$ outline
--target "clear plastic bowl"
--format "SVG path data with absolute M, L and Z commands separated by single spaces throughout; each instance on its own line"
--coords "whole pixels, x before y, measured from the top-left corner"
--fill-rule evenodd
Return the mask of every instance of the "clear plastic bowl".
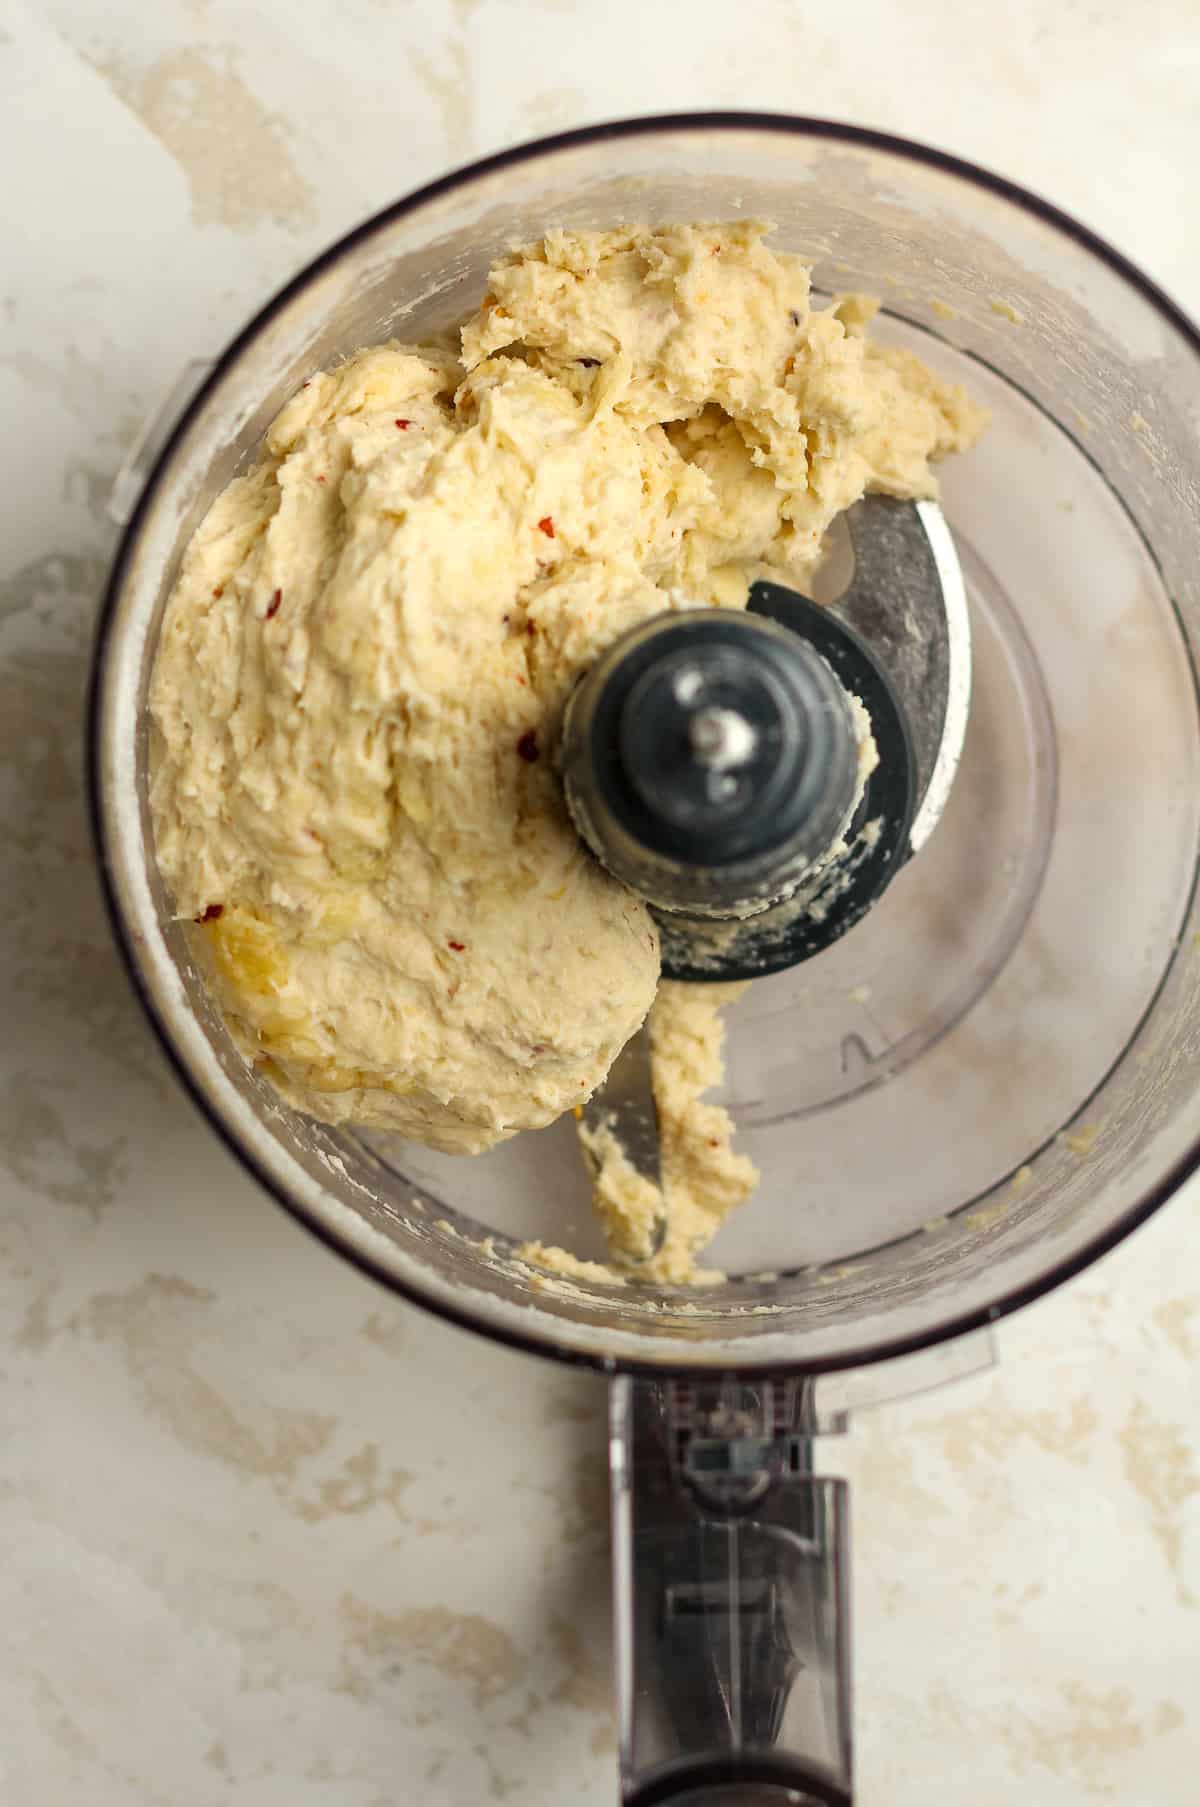
M 234 342 L 190 405 L 155 465 L 116 559 L 98 642 L 91 718 L 95 823 L 115 919 L 133 975 L 176 1066 L 216 1129 L 278 1199 L 329 1244 L 411 1298 L 488 1335 L 609 1368 L 825 1371 L 903 1353 L 991 1319 L 1081 1268 L 1160 1204 L 1196 1164 L 1200 1116 L 1200 937 L 1194 884 L 1200 831 L 1200 757 L 1195 672 L 1200 633 L 1200 340 L 1178 310 L 1131 266 L 1075 223 L 998 179 L 913 145 L 815 121 L 726 115 L 621 123 L 526 145 L 440 180 L 370 221 L 307 268 Z M 944 468 L 944 503 L 966 574 L 975 643 L 975 696 L 963 763 L 946 818 L 870 918 L 818 961 L 755 985 L 731 1015 L 726 1100 L 764 1177 L 760 1193 L 725 1229 L 712 1254 L 731 1278 L 697 1293 L 546 1281 L 511 1253 L 528 1236 L 599 1254 L 569 1121 L 472 1160 L 327 1128 L 290 1111 L 241 1062 L 211 1008 L 155 870 L 146 803 L 146 691 L 162 609 L 189 534 L 291 391 L 315 368 L 389 336 L 416 340 L 468 312 L 498 251 L 550 229 L 744 216 L 774 220 L 777 245 L 812 260 L 817 291 L 865 290 L 883 298 L 881 331 L 965 382 L 995 417 L 979 449 Z

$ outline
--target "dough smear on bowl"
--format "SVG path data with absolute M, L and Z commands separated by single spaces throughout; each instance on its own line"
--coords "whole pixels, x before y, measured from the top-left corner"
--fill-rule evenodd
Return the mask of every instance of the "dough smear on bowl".
M 191 541 L 166 612 L 151 685 L 153 827 L 158 860 L 180 916 L 190 918 L 233 1037 L 291 1104 L 323 1120 L 384 1127 L 445 1151 L 480 1152 L 520 1130 L 544 1126 L 592 1092 L 655 1000 L 659 937 L 644 904 L 595 864 L 570 827 L 553 763 L 562 708 L 577 676 L 619 633 L 660 610 L 742 603 L 760 573 L 804 588 L 833 517 L 870 488 L 909 498 L 937 493 L 930 462 L 973 441 L 984 419 L 960 388 L 942 383 L 909 353 L 877 346 L 866 335 L 874 305 L 854 296 L 814 309 L 804 262 L 769 250 L 761 223 L 556 233 L 499 261 L 460 345 L 374 346 L 306 382 L 273 422 L 255 464 L 220 495 Z

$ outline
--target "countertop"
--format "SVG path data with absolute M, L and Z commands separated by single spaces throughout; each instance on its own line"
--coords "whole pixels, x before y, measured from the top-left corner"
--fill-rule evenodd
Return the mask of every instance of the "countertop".
M 789 0 L 581 6 L 566 0 L 278 0 L 0 0 L 2 577 L 0 600 L 0 1798 L 6 1807 L 211 1807 L 456 1807 L 503 1798 L 579 1806 L 612 1801 L 603 1382 L 492 1348 L 397 1303 L 315 1245 L 241 1174 L 165 1072 L 112 951 L 93 875 L 81 799 L 81 709 L 88 637 L 112 537 L 102 514 L 111 478 L 141 420 L 187 358 L 216 349 L 277 283 L 365 213 L 459 161 L 535 134 L 607 116 L 709 105 L 811 112 L 909 133 L 991 165 L 1075 211 L 1200 311 L 1200 235 L 1186 229 L 1200 154 L 1200 28 L 1194 0 L 908 4 L 855 0 L 820 9 Z M 825 1461 L 854 1482 L 859 1786 L 863 1807 L 1079 1806 L 1095 1797 L 1185 1807 L 1200 1763 L 1200 1278 L 1200 1190 L 1190 1189 L 1092 1272 L 999 1329 L 997 1368 L 942 1391 L 860 1415 Z

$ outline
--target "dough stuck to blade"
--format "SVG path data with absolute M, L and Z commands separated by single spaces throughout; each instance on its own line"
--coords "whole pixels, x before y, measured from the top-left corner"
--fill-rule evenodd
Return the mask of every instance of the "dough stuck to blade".
M 661 1187 L 657 1187 L 631 1165 L 612 1127 L 579 1132 L 595 1170 L 592 1198 L 617 1269 L 631 1278 L 655 1284 L 718 1284 L 724 1277 L 717 1269 L 696 1267 L 696 1257 L 711 1241 L 726 1216 L 752 1194 L 760 1174 L 752 1161 L 732 1149 L 733 1123 L 728 1111 L 703 1096 L 723 1080 L 723 1009 L 746 989 L 745 984 L 703 985 L 663 982 L 649 1016 L 654 1092 L 660 1139 Z M 527 1243 L 517 1252 L 524 1258 L 562 1276 L 578 1275 L 580 1264 L 567 1250 Z

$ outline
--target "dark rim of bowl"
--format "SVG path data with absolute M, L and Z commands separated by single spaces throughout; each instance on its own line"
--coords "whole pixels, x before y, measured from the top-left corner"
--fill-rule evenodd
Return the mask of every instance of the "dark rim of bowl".
M 465 183 L 555 151 L 615 139 L 701 130 L 779 133 L 869 148 L 943 172 L 995 195 L 1051 226 L 1106 265 L 1151 305 L 1200 359 L 1200 331 L 1178 305 L 1128 259 L 1074 217 L 1009 180 L 952 154 L 878 131 L 810 117 L 768 113 L 708 111 L 610 121 L 530 141 L 460 167 L 377 212 L 319 254 L 273 296 L 234 337 L 181 414 L 156 459 L 119 544 L 97 620 L 87 701 L 88 807 L 108 915 L 130 978 L 172 1067 L 207 1122 L 243 1166 L 288 1213 L 323 1244 L 392 1291 L 447 1322 L 522 1352 L 547 1356 L 609 1374 L 624 1373 L 653 1377 L 683 1370 L 678 1359 L 638 1360 L 604 1355 L 488 1324 L 398 1278 L 362 1251 L 349 1246 L 282 1190 L 215 1112 L 176 1047 L 148 992 L 113 885 L 99 778 L 101 700 L 108 657 L 110 626 L 132 553 L 166 467 L 189 426 L 229 367 L 287 303 L 346 252 L 379 230 Z M 708 1366 L 747 1376 L 786 1372 L 808 1375 L 846 1371 L 918 1353 L 991 1324 L 1039 1298 L 1086 1269 L 1157 1211 L 1200 1166 L 1200 1137 L 1173 1166 L 1114 1222 L 1072 1255 L 1047 1267 L 1036 1279 L 923 1330 L 863 1348 L 789 1364 L 766 1360 L 685 1364 L 688 1372 Z

